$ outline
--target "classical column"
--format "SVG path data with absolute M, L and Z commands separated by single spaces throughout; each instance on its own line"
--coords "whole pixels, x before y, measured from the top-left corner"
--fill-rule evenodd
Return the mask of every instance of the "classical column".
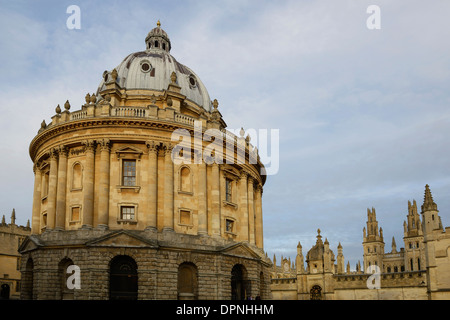
M 164 224 L 163 231 L 174 231 L 174 166 L 172 158 L 172 152 L 173 146 L 169 143 L 165 145 L 165 169 L 164 192 Z
M 256 246 L 260 248 L 263 248 L 263 228 L 262 207 L 262 186 L 258 183 L 256 190 L 255 208 L 256 218 L 255 224 L 256 234 Z
M 34 187 L 33 197 L 32 220 L 32 234 L 39 234 L 40 232 L 40 225 L 41 203 L 41 185 L 42 175 L 39 167 L 37 163 L 33 166 L 35 176 Z
M 58 168 L 57 186 L 56 209 L 56 224 L 55 229 L 60 230 L 64 230 L 65 226 L 66 201 L 66 196 L 67 174 L 67 149 L 64 145 L 58 148 L 59 155 Z
M 55 228 L 56 205 L 57 181 L 58 165 L 57 156 L 57 152 L 54 148 L 50 152 L 50 158 L 49 165 L 50 163 L 49 183 L 49 187 L 47 199 L 47 224 L 46 229 L 51 230 Z
M 198 235 L 208 235 L 207 220 L 207 167 L 206 162 L 201 159 L 197 159 L 196 163 L 198 168 L 198 193 L 197 191 L 198 199 Z M 202 158 L 201 152 L 196 152 L 195 156 Z
M 211 186 L 210 184 L 211 192 L 211 199 L 212 213 L 211 217 L 212 221 L 211 220 L 212 236 L 220 236 L 220 182 L 220 178 L 219 165 L 215 161 L 212 165 L 211 172 Z
M 243 171 L 240 177 L 239 187 L 240 195 L 239 199 L 240 217 L 239 221 L 240 227 L 240 237 L 241 241 L 249 241 L 248 235 L 249 237 L 248 226 L 249 225 L 248 218 L 249 220 L 248 213 L 248 192 L 247 173 Z
M 95 143 L 93 140 L 85 141 L 85 162 L 83 176 L 83 202 L 82 213 L 83 221 L 82 228 L 92 228 L 93 224 L 93 213 L 94 191 L 94 163 Z
M 100 172 L 99 181 L 99 188 L 98 211 L 98 227 L 105 229 L 107 229 L 109 224 L 109 202 L 110 180 L 110 139 L 103 139 L 96 142 L 100 145 L 100 161 L 99 168 Z
M 152 141 L 147 143 L 149 150 L 148 157 L 149 155 L 148 170 L 148 211 L 146 214 L 146 229 L 156 231 L 157 225 L 157 202 L 158 192 L 157 194 L 158 186 L 158 169 L 157 146 L 155 142 Z
M 248 229 L 249 235 L 249 241 L 251 244 L 255 244 L 255 220 L 254 199 L 254 181 L 253 177 L 249 176 L 248 179 L 248 209 L 249 225 Z

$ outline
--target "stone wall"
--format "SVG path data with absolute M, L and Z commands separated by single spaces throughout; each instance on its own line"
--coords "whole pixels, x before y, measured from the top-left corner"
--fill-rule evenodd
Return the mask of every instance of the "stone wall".
M 113 239 L 100 237 L 100 241 L 86 241 L 82 244 L 75 245 L 72 237 L 75 231 L 61 231 L 52 233 L 45 237 L 39 237 L 44 246 L 39 248 L 23 249 L 22 272 L 27 279 L 31 278 L 26 266 L 29 258 L 33 260 L 33 299 L 62 299 L 62 291 L 65 287 L 65 279 L 60 264 L 64 259 L 70 259 L 72 263 L 78 266 L 81 271 L 81 289 L 73 291 L 73 298 L 82 300 L 95 299 L 103 300 L 109 298 L 109 285 L 110 263 L 114 257 L 124 255 L 131 257 L 136 263 L 138 276 L 138 299 L 154 299 L 173 300 L 178 299 L 178 267 L 185 262 L 192 263 L 197 268 L 198 299 L 204 300 L 215 299 L 231 299 L 231 269 L 237 264 L 241 265 L 246 269 L 247 277 L 251 284 L 251 291 L 246 293 L 255 297 L 259 295 L 264 299 L 270 299 L 269 266 L 258 257 L 250 255 L 245 256 L 246 249 L 238 250 L 234 248 L 228 250 L 226 246 L 214 246 L 210 244 L 200 244 L 202 240 L 198 236 L 179 235 L 174 233 L 171 237 L 178 239 L 179 246 L 167 241 L 156 242 L 152 245 L 149 238 L 142 238 L 149 243 L 140 243 L 136 241 L 131 248 L 132 239 L 129 234 L 115 233 Z M 31 282 L 27 281 L 21 298 L 26 299 L 32 298 L 29 294 Z M 58 246 L 50 244 L 60 242 Z M 136 233 L 142 236 L 146 233 Z

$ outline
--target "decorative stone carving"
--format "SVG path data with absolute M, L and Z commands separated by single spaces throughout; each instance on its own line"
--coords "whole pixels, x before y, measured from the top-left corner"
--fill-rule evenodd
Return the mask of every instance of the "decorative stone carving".
M 105 151 L 110 151 L 111 144 L 110 139 L 105 138 L 103 139 L 97 140 L 97 144 L 100 148 L 100 150 Z
M 90 97 L 90 103 L 93 104 L 96 102 L 96 98 L 95 94 L 92 94 Z
M 175 72 L 172 72 L 171 77 L 170 76 L 172 83 L 172 84 L 176 84 L 177 80 L 177 76 Z
M 65 110 L 68 111 L 70 110 L 70 104 L 68 100 L 67 99 L 64 105 Z
M 93 140 L 87 140 L 81 143 L 85 146 L 85 151 L 90 151 L 94 152 L 95 150 L 95 141 Z
M 59 103 L 55 109 L 55 111 L 58 115 L 59 114 L 61 113 L 61 109 Z
M 118 73 L 116 69 L 114 68 L 111 73 L 111 76 L 114 82 L 116 81 L 118 77 Z

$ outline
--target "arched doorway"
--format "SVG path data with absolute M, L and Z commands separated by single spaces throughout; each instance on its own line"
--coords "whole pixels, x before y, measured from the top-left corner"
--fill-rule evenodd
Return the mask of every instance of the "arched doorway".
M 110 279 L 109 283 L 110 287 L 110 300 L 136 300 L 138 295 L 138 285 L 137 264 L 131 257 L 127 256 L 117 256 L 113 258 L 110 264 Z
M 27 261 L 26 265 L 25 270 L 22 274 L 21 296 L 21 299 L 26 300 L 32 300 L 33 298 L 33 275 L 34 265 L 33 261 L 30 257 Z
M 197 268 L 194 264 L 190 263 L 181 263 L 178 269 L 178 299 L 183 300 L 193 300 L 197 299 Z
M 0 299 L 5 300 L 9 299 L 10 295 L 10 286 L 7 284 L 2 284 L 0 288 Z
M 310 299 L 313 300 L 322 300 L 322 296 L 321 292 L 322 288 L 320 286 L 316 285 L 312 287 L 310 291 Z
M 73 264 L 72 260 L 66 258 L 62 260 L 61 260 L 59 264 L 58 265 L 58 270 L 60 281 L 60 288 L 61 290 L 60 295 L 60 299 L 63 300 L 73 300 L 74 298 L 74 289 L 72 289 L 68 288 L 67 281 L 70 275 L 67 272 L 68 267 Z
M 250 295 L 251 291 L 250 283 L 247 279 L 247 272 L 244 266 L 237 263 L 232 269 L 231 276 L 231 300 L 244 300 Z

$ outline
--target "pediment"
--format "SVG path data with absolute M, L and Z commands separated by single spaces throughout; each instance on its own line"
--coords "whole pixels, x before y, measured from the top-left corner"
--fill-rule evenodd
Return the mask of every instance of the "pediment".
M 130 145 L 119 148 L 115 152 L 118 157 L 129 156 L 131 155 L 135 157 L 140 157 L 144 152 L 140 149 L 136 147 Z
M 23 253 L 34 250 L 44 245 L 43 244 L 39 239 L 38 239 L 32 235 L 25 238 L 25 239 L 21 244 L 18 249 L 19 254 L 20 253 Z
M 158 246 L 154 240 L 147 239 L 138 235 L 134 234 L 129 231 L 124 230 L 120 230 L 90 241 L 86 243 L 87 246 L 106 247 L 121 247 L 144 248 L 155 248 Z
M 224 248 L 222 250 L 223 253 L 229 255 L 246 258 L 255 259 L 261 259 L 261 256 L 251 248 L 247 245 L 244 243 L 237 243 Z

